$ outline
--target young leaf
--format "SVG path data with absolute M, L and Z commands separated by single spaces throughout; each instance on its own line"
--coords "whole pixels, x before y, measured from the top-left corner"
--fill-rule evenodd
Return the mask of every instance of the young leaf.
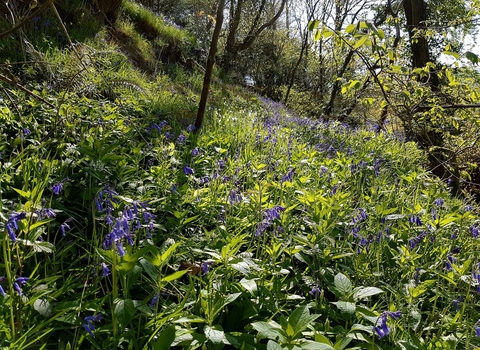
M 352 289 L 352 284 L 348 277 L 341 273 L 338 273 L 334 278 L 334 283 L 336 290 L 342 294 L 344 296 L 348 295 L 347 294 L 351 293 Z
M 317 18 L 316 20 L 311 21 L 308 25 L 308 29 L 309 31 L 313 31 L 315 29 L 319 26 L 320 22 Z
M 116 299 L 114 302 L 115 307 L 114 308 L 114 313 L 116 317 L 121 324 L 125 326 L 130 322 L 134 314 L 135 309 L 133 301 L 130 299 Z
M 305 305 L 294 310 L 289 317 L 288 324 L 292 326 L 294 330 L 294 337 L 298 336 L 301 332 L 305 330 L 309 324 L 319 317 L 320 315 L 315 314 L 311 316 L 309 310 Z
M 251 324 L 252 327 L 257 331 L 258 331 L 260 337 L 262 338 L 266 338 L 274 340 L 277 340 L 284 344 L 286 336 L 285 334 L 278 324 L 277 324 L 273 322 L 266 323 L 268 322 L 258 321 L 260 322 L 255 322 Z
M 354 292 L 353 297 L 355 301 L 360 300 L 365 298 L 371 296 L 382 293 L 385 291 L 375 287 L 358 287 L 356 288 L 355 288 L 353 292 Z
M 207 325 L 204 331 L 206 336 L 212 343 L 216 345 L 224 343 L 224 339 L 226 342 L 225 334 L 223 330 L 220 326 L 215 326 L 215 328 L 211 327 Z
M 175 326 L 171 325 L 165 329 L 160 335 L 157 339 L 155 343 L 155 350 L 167 350 L 171 348 L 171 346 L 175 339 Z

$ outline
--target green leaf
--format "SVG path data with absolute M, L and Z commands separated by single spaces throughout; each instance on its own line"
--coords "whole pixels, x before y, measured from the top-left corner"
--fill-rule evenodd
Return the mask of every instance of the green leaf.
M 356 309 L 356 305 L 354 303 L 350 302 L 343 301 L 339 301 L 337 302 L 332 302 L 332 304 L 336 305 L 338 309 L 342 312 L 349 314 L 354 314 Z
M 289 317 L 288 324 L 292 326 L 294 330 L 294 335 L 296 336 L 300 333 L 307 328 L 308 325 L 320 316 L 315 314 L 311 316 L 309 310 L 305 305 L 294 310 Z
M 260 337 L 275 340 L 277 340 L 284 344 L 285 340 L 285 334 L 278 324 L 272 321 L 271 320 L 268 324 L 267 322 L 259 321 L 260 322 L 255 322 L 250 325 L 258 332 Z
M 248 280 L 244 278 L 240 281 L 240 283 L 252 296 L 256 296 L 258 291 L 258 287 L 256 281 L 254 280 Z
M 465 56 L 471 63 L 475 65 L 479 63 L 479 56 L 470 51 L 467 51 L 465 54 Z
M 269 340 L 267 344 L 267 350 L 282 350 L 285 348 L 283 348 L 277 343 L 272 340 Z
M 45 299 L 37 299 L 33 304 L 33 308 L 43 316 L 46 317 L 50 317 L 52 314 L 53 308 L 51 304 Z
M 187 270 L 180 270 L 173 273 L 169 275 L 162 278 L 161 281 L 161 282 L 165 282 L 167 283 L 178 279 L 184 275 L 185 274 L 189 272 L 188 268 Z
M 316 19 L 308 23 L 308 29 L 309 31 L 313 31 L 315 29 L 319 26 L 320 22 L 318 19 Z
M 346 27 L 345 31 L 346 33 L 350 33 L 354 31 L 356 27 L 356 25 L 354 24 L 350 24 Z
M 360 39 L 355 43 L 353 47 L 355 50 L 359 48 L 364 45 L 367 41 L 368 40 L 368 36 L 366 35 L 362 35 Z
M 156 267 L 151 262 L 144 258 L 140 258 L 138 261 L 142 267 L 143 269 L 147 274 L 153 281 L 158 281 L 158 271 Z
M 334 278 L 334 283 L 336 290 L 342 294 L 344 296 L 352 292 L 352 284 L 348 278 L 348 277 L 341 273 L 338 273 Z
M 460 55 L 458 53 L 450 51 L 443 51 L 442 53 L 446 55 L 452 56 L 453 57 L 457 59 L 460 59 Z
M 334 348 L 336 350 L 341 350 L 345 349 L 348 345 L 353 339 L 354 338 L 348 337 L 347 337 L 340 340 L 335 343 Z
M 304 350 L 334 350 L 334 348 L 332 346 L 322 343 L 311 341 L 305 341 L 301 343 L 301 349 Z
M 116 299 L 114 302 L 115 307 L 114 308 L 114 314 L 115 316 L 122 325 L 125 326 L 130 322 L 134 314 L 135 309 L 133 301 L 130 299 Z
M 157 340 L 156 340 L 154 349 L 157 350 L 168 350 L 172 347 L 171 346 L 175 339 L 175 326 L 171 325 L 170 326 L 166 328 L 163 332 L 161 332 Z
M 225 334 L 223 330 L 220 326 L 211 327 L 207 325 L 204 330 L 205 335 L 214 345 L 223 344 L 225 340 L 226 342 Z
M 374 287 L 358 287 L 353 290 L 354 294 L 353 295 L 354 300 L 358 300 L 363 299 L 367 297 L 379 294 L 384 292 L 384 291 L 378 288 Z

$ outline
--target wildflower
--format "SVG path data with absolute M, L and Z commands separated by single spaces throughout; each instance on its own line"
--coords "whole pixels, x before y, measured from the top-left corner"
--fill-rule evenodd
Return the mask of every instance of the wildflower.
M 443 205 L 444 204 L 444 200 L 441 198 L 439 198 L 435 200 L 434 203 L 437 207 L 439 207 Z
M 446 271 L 452 271 L 453 269 L 451 262 L 449 260 L 445 260 L 445 267 Z
M 283 176 L 281 181 L 282 183 L 285 182 L 290 182 L 292 180 L 295 173 L 295 168 L 294 168 L 290 170 L 286 173 L 287 174 Z
M 207 262 L 202 262 L 201 264 L 201 268 L 202 272 L 204 275 L 208 273 L 210 268 L 211 262 L 209 262 L 205 261 Z
M 318 286 L 314 286 L 309 292 L 310 295 L 317 297 L 321 294 L 322 291 L 320 287 Z
M 423 223 L 418 215 L 410 215 L 409 219 L 407 220 L 411 223 L 416 225 L 417 226 L 422 226 L 423 224 Z
M 67 224 L 72 221 L 73 221 L 73 218 L 71 217 L 66 220 L 65 221 L 60 227 L 61 232 L 63 237 L 64 235 L 65 237 L 66 231 L 66 230 L 70 230 L 72 228 Z
M 28 277 L 18 277 L 13 284 L 13 287 L 16 292 L 21 296 L 23 295 L 21 288 L 21 286 L 26 284 L 29 279 Z
M 59 195 L 60 193 L 63 189 L 63 184 L 67 181 L 69 180 L 68 177 L 56 183 L 52 186 L 52 191 L 55 195 Z
M 479 232 L 479 223 L 476 223 L 469 228 L 471 229 L 469 229 L 472 234 L 474 238 L 478 238 Z
M 465 212 L 473 211 L 471 210 L 473 209 L 471 205 L 466 205 L 464 209 Z
M 106 277 L 110 275 L 111 273 L 107 265 L 105 265 L 107 264 L 103 262 L 101 263 L 102 269 L 102 277 Z
M 191 151 L 191 155 L 193 156 L 197 156 L 199 155 L 199 151 L 198 147 L 196 147 Z
M 158 301 L 160 295 L 158 292 L 152 299 L 150 303 L 149 304 L 150 308 L 154 308 Z
M 192 175 L 194 174 L 194 170 L 188 165 L 185 165 L 183 171 L 185 175 Z
M 17 238 L 16 237 L 15 231 L 18 230 L 18 222 L 25 218 L 26 217 L 26 213 L 24 212 L 20 212 L 22 213 L 14 213 L 10 214 L 10 216 L 6 224 L 6 226 L 7 232 L 10 238 L 13 242 L 16 242 Z
M 190 124 L 189 126 L 188 124 L 187 131 L 192 132 L 196 131 L 196 128 L 194 124 Z
M 177 141 L 178 144 L 183 145 L 186 139 L 186 136 L 182 134 L 178 136 Z
M 240 192 L 234 189 L 234 190 L 231 191 L 229 195 L 229 201 L 230 205 L 232 205 L 236 203 L 238 203 L 242 201 L 242 196 Z
M 271 222 L 276 219 L 280 219 L 280 213 L 284 211 L 285 209 L 285 208 L 279 205 L 276 206 L 270 209 L 266 209 L 264 214 L 267 222 Z
M 84 321 L 82 325 L 85 330 L 93 337 L 95 337 L 93 332 L 95 329 L 93 322 L 97 322 L 102 320 L 103 318 L 104 317 L 100 314 L 99 314 L 95 316 L 88 316 L 84 318 Z
M 380 339 L 389 334 L 391 330 L 390 329 L 387 324 L 387 316 L 391 318 L 392 320 L 396 320 L 400 318 L 402 314 L 402 312 L 400 311 L 396 311 L 392 312 L 388 311 L 384 311 L 379 317 L 377 321 L 377 325 L 374 328 L 379 338 Z
M 5 292 L 0 284 L 0 294 L 3 296 L 5 296 Z

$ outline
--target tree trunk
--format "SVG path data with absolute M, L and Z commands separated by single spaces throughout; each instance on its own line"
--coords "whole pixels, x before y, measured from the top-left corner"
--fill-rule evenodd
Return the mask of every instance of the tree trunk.
M 217 46 L 220 33 L 223 22 L 223 13 L 225 5 L 225 0 L 219 0 L 216 17 L 216 21 L 213 35 L 207 60 L 202 91 L 199 106 L 195 123 L 195 129 L 198 131 L 202 126 L 209 92 L 212 72 L 215 61 L 215 57 L 217 50 Z

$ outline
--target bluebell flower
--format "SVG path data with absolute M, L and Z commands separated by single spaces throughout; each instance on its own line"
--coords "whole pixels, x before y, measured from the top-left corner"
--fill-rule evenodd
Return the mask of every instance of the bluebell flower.
M 240 191 L 234 189 L 234 190 L 231 191 L 229 195 L 229 201 L 230 205 L 241 202 L 242 200 L 243 199 L 241 194 Z
M 98 322 L 102 320 L 103 318 L 104 317 L 100 314 L 99 314 L 95 316 L 88 316 L 84 318 L 84 321 L 82 325 L 85 330 L 93 337 L 95 337 L 93 332 L 95 329 L 93 322 Z
M 480 322 L 480 318 L 475 324 L 474 328 L 475 328 L 476 337 L 480 337 L 480 328 L 479 326 Z
M 102 277 L 106 277 L 110 275 L 111 273 L 106 263 L 102 262 L 101 264 L 102 268 Z
M 188 124 L 187 131 L 192 132 L 196 130 L 196 128 L 194 124 L 190 124 L 189 126 Z
M 194 170 L 188 165 L 185 165 L 183 171 L 185 175 L 192 175 L 194 174 Z
M 318 286 L 314 286 L 309 292 L 310 295 L 317 297 L 321 294 L 322 291 L 320 287 Z
M 178 136 L 177 141 L 178 144 L 183 145 L 186 139 L 186 136 L 182 134 Z
M 155 296 L 154 296 L 149 304 L 149 306 L 150 308 L 154 308 L 156 305 L 158 301 L 160 294 L 158 293 L 156 293 Z
M 295 173 L 295 168 L 294 168 L 290 170 L 282 177 L 281 183 L 282 182 L 288 182 L 292 181 L 293 177 Z
M 17 238 L 15 232 L 18 228 L 18 222 L 25 218 L 26 217 L 26 213 L 24 212 L 20 212 L 22 213 L 11 213 L 7 222 L 5 226 L 6 226 L 7 232 L 10 238 L 13 242 L 16 242 Z
M 396 311 L 392 312 L 388 311 L 386 311 L 381 314 L 377 320 L 377 324 L 374 328 L 380 340 L 382 338 L 389 334 L 391 330 L 390 329 L 387 324 L 387 316 L 391 318 L 392 320 L 396 320 L 400 318 L 402 314 L 402 312 L 400 311 Z
M 3 296 L 5 296 L 5 292 L 0 284 L 0 294 Z
M 473 209 L 471 205 L 466 205 L 464 209 L 465 212 L 473 211 L 471 210 Z
M 70 230 L 72 228 L 67 224 L 72 221 L 73 221 L 73 218 L 71 217 L 64 221 L 64 222 L 60 227 L 60 229 L 63 237 L 66 233 L 66 230 Z
M 201 263 L 201 268 L 203 275 L 205 275 L 209 272 L 210 268 L 210 266 L 212 262 L 209 262 L 205 261 Z
M 414 214 L 410 215 L 408 221 L 411 223 L 416 225 L 417 226 L 421 226 L 424 224 L 418 215 L 412 215 Z
M 434 203 L 437 207 L 439 207 L 443 205 L 444 204 L 444 200 L 441 198 L 439 198 L 435 200 Z
M 476 223 L 469 228 L 471 229 L 469 229 L 472 234 L 474 238 L 478 238 L 479 234 L 479 223 Z
M 13 286 L 14 290 L 21 296 L 23 295 L 21 288 L 21 286 L 26 284 L 29 279 L 28 277 L 19 277 L 14 281 Z
M 194 156 L 198 156 L 200 152 L 199 151 L 198 147 L 196 147 L 191 151 L 191 155 Z
M 453 269 L 451 262 L 449 260 L 445 260 L 445 267 L 446 271 L 452 271 Z

